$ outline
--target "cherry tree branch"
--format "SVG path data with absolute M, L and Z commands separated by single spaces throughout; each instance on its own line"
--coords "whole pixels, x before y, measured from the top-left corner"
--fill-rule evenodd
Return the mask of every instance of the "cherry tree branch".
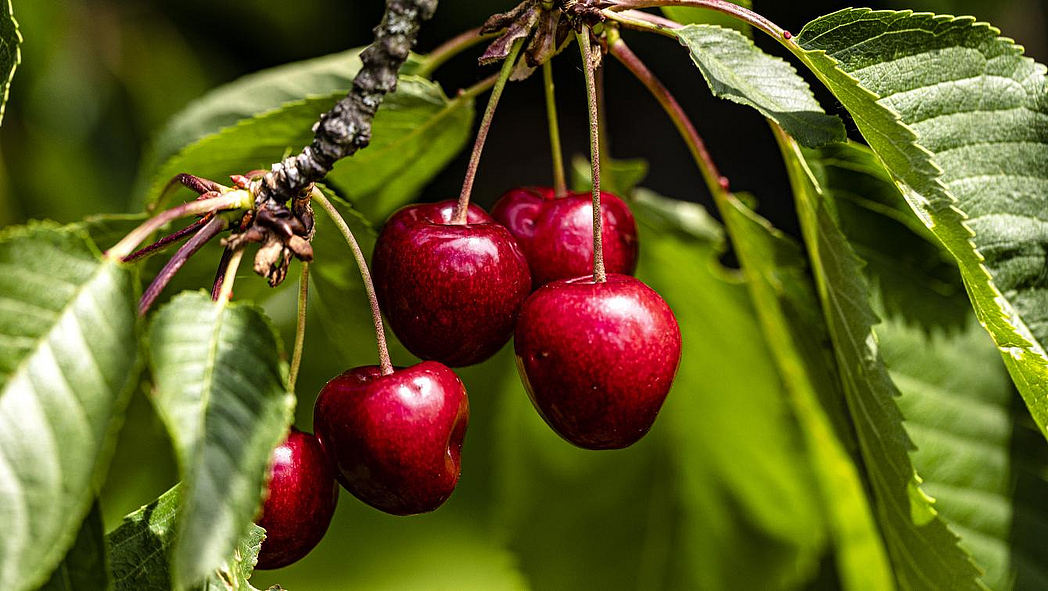
M 257 206 L 273 201 L 283 204 L 327 175 L 338 160 L 352 155 L 370 143 L 373 119 L 386 94 L 395 91 L 398 79 L 398 72 L 408 57 L 422 23 L 433 16 L 439 0 L 387 0 L 386 10 L 382 20 L 376 28 L 374 41 L 361 55 L 363 66 L 354 81 L 353 87 L 347 96 L 321 117 L 314 127 L 314 141 L 300 153 L 273 165 L 271 171 L 264 176 L 255 189 Z

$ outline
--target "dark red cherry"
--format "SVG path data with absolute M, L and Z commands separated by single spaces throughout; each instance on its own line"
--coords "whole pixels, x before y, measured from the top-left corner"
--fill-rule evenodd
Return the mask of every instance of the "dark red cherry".
M 388 220 L 376 243 L 372 265 L 378 299 L 392 330 L 409 351 L 423 359 L 435 360 L 452 367 L 471 365 L 487 359 L 501 348 L 511 336 L 520 306 L 531 290 L 531 281 L 526 260 L 512 235 L 479 207 L 470 205 L 466 224 L 451 224 L 454 201 L 417 205 L 402 208 Z
M 577 277 L 591 272 L 593 267 L 592 196 L 588 193 L 576 193 L 556 199 L 551 188 L 525 188 L 512 190 L 503 195 L 492 211 L 492 217 L 507 228 L 521 246 L 529 265 L 534 286 L 537 287 L 558 279 Z M 601 201 L 603 222 L 602 231 L 604 259 L 607 271 L 630 275 L 635 271 L 638 253 L 637 225 L 627 205 L 619 197 L 602 191 Z
M 460 454 L 470 414 L 465 387 L 453 371 L 440 363 L 428 361 L 384 376 L 375 366 L 352 369 L 331 380 L 321 391 L 314 409 L 314 429 L 326 452 L 336 465 L 336 477 L 343 487 L 362 501 L 380 510 L 397 515 L 409 515 L 432 511 L 444 503 L 454 490 L 460 474 Z
M 257 569 L 276 569 L 292 564 L 305 556 L 320 542 L 328 528 L 336 507 L 338 496 L 338 487 L 335 481 L 334 472 L 317 439 L 311 434 L 292 428 L 286 440 L 273 451 L 270 464 L 270 478 L 267 497 L 257 524 L 266 530 L 266 536 L 258 556 Z
M 596 283 L 591 276 L 555 281 L 537 290 L 523 305 L 515 334 L 515 348 L 518 368 L 529 395 L 539 413 L 556 432 L 573 444 L 588 449 L 616 449 L 632 445 L 649 431 L 669 391 L 681 358 L 681 333 L 672 311 L 656 292 L 634 277 L 608 273 L 606 283 Z

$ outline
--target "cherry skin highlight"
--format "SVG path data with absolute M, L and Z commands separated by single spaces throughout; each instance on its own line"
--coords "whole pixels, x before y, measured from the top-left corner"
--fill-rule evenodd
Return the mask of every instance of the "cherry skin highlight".
M 353 368 L 331 380 L 321 391 L 314 409 L 314 428 L 328 456 L 336 464 L 336 478 L 345 489 L 362 501 L 385 512 L 397 515 L 409 515 L 433 511 L 446 501 L 456 486 L 461 470 L 460 455 L 469 416 L 468 401 L 464 385 L 452 370 L 437 362 L 427 361 L 383 376 L 379 366 Z
M 258 556 L 257 569 L 276 569 L 292 564 L 307 555 L 322 539 L 329 526 L 337 504 L 338 490 L 333 469 L 314 435 L 292 428 L 286 440 L 273 451 L 270 464 L 270 481 L 261 516 L 256 523 L 267 531 Z
M 519 309 L 531 290 L 531 279 L 525 257 L 511 234 L 479 207 L 470 205 L 466 224 L 451 224 L 455 202 L 408 206 L 393 214 L 384 227 L 376 243 L 372 264 L 377 296 L 390 327 L 407 349 L 420 358 L 438 361 L 452 367 L 471 365 L 487 359 L 501 348 L 511 336 Z
M 552 188 L 524 188 L 507 191 L 492 210 L 492 217 L 507 228 L 520 245 L 528 262 L 534 286 L 539 287 L 555 280 L 582 276 L 593 271 L 593 224 L 592 195 L 588 193 L 574 193 L 557 199 Z M 635 271 L 638 254 L 637 224 L 627 205 L 619 197 L 603 191 L 601 195 L 602 231 L 604 259 L 607 272 L 630 275 Z
M 649 431 L 668 393 L 681 359 L 681 335 L 676 319 L 665 301 L 653 290 L 635 278 L 619 274 L 608 274 L 606 283 L 596 283 L 591 276 L 555 281 L 537 290 L 522 307 L 515 335 L 515 348 L 518 370 L 535 407 L 551 428 L 569 442 L 586 449 L 617 449 L 632 445 Z

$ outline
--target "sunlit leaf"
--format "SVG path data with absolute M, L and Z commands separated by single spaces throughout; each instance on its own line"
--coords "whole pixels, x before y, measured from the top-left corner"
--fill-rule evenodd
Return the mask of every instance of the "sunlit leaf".
M 0 523 L 5 531 L 0 538 L 0 588 L 28 589 L 45 582 L 72 544 L 104 478 L 118 426 L 139 370 L 133 274 L 113 262 L 103 261 L 80 229 L 41 225 L 6 230 L 0 238 L 0 483 Z
M 271 450 L 284 438 L 291 419 L 294 397 L 286 392 L 280 368 L 279 345 L 270 323 L 260 311 L 249 305 L 214 301 L 205 293 L 192 292 L 179 295 L 157 313 L 150 330 L 151 367 L 155 378 L 155 404 L 171 435 L 182 472 L 185 489 L 179 526 L 179 541 L 172 557 L 176 589 L 198 584 L 229 555 L 258 512 Z

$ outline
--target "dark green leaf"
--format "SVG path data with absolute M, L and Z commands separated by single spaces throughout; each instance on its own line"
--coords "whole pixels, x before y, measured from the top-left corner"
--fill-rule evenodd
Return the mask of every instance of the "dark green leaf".
M 0 238 L 0 481 L 0 523 L 5 531 L 0 538 L 0 588 L 30 589 L 44 582 L 70 547 L 104 477 L 119 424 L 138 371 L 134 284 L 131 273 L 112 262 L 102 260 L 79 229 L 40 224 L 6 230 Z
M 714 589 L 785 589 L 807 581 L 821 558 L 826 545 L 826 527 L 800 430 L 790 414 L 784 388 L 742 278 L 720 266 L 716 259 L 724 244 L 709 240 L 709 217 L 697 204 L 657 204 L 655 219 L 649 213 L 649 203 L 663 200 L 643 191 L 634 206 L 641 230 L 642 255 L 638 275 L 661 294 L 675 312 L 683 333 L 683 358 L 677 378 L 655 429 L 663 429 L 670 442 L 682 514 L 678 519 L 681 539 L 675 560 L 683 560 L 693 583 L 685 588 Z M 675 212 L 684 221 L 674 225 L 668 212 Z
M 266 317 L 252 305 L 212 302 L 208 295 L 199 292 L 182 294 L 160 310 L 152 324 L 150 335 L 151 365 L 155 379 L 155 404 L 172 437 L 183 476 L 185 490 L 179 528 L 181 543 L 177 544 L 173 558 L 176 589 L 196 585 L 227 558 L 258 512 L 269 458 L 274 447 L 283 439 L 290 421 L 295 398 L 286 392 L 281 374 L 278 339 Z
M 894 589 L 895 580 L 865 487 L 865 482 L 848 450 L 855 447 L 850 422 L 841 403 L 843 394 L 832 352 L 827 349 L 829 336 L 803 252 L 794 241 L 776 230 L 766 221 L 730 195 L 725 210 L 725 220 L 741 265 L 745 272 L 753 302 L 789 395 L 788 399 L 801 426 L 834 543 L 837 568 L 843 587 L 850 591 L 862 589 L 872 591 Z
M 765 53 L 743 34 L 735 30 L 708 25 L 689 25 L 673 31 L 682 45 L 689 49 L 693 61 L 702 73 L 714 95 L 754 108 L 780 125 L 805 146 L 814 147 L 846 139 L 844 124 L 837 116 L 827 115 L 816 99 L 807 83 L 788 62 Z
M 148 505 L 125 517 L 123 524 L 107 536 L 106 544 L 113 575 L 112 591 L 171 591 L 172 579 L 169 567 L 169 555 L 176 539 L 176 522 L 181 498 L 181 488 L 176 486 Z M 230 557 L 216 566 L 199 588 L 203 591 L 255 591 L 247 581 L 253 570 L 262 541 L 265 537 L 263 529 L 250 523 L 247 535 L 238 541 Z
M 13 15 L 12 0 L 8 0 L 0 6 L 0 122 L 2 122 L 4 111 L 7 101 L 11 83 L 16 69 L 21 60 L 20 48 L 22 37 Z
M 82 524 L 73 545 L 51 576 L 48 582 L 41 587 L 39 591 L 105 591 L 109 584 L 109 574 L 107 568 L 104 534 L 101 512 L 96 501 Z
M 862 265 L 827 208 L 827 198 L 811 175 L 797 144 L 781 132 L 777 135 L 782 143 L 804 235 L 844 389 L 848 410 L 852 419 L 876 509 L 876 515 L 884 536 L 900 588 L 906 590 L 979 589 L 979 572 L 966 553 L 957 546 L 957 538 L 937 515 L 931 501 L 920 488 L 920 480 L 907 453 L 914 448 L 902 424 L 903 417 L 895 401 L 899 394 L 882 360 L 873 326 L 879 322 L 868 302 L 870 292 L 862 273 Z
M 1048 337 L 1048 275 L 1044 271 L 1048 247 L 1045 231 L 1048 216 L 1044 201 L 1048 164 L 1048 99 L 1044 67 L 1023 56 L 1021 48 L 990 26 L 968 18 L 848 8 L 812 22 L 803 29 L 792 49 L 820 78 L 852 114 L 856 124 L 900 188 L 915 213 L 957 261 L 978 316 L 995 341 L 1041 432 L 1048 436 L 1048 356 L 1043 345 Z

